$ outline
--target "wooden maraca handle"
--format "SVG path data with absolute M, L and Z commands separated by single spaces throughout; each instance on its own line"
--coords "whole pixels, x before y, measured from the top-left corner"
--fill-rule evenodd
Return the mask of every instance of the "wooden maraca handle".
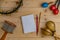
M 6 36 L 7 36 L 7 32 L 4 32 L 4 33 L 0 40 L 5 40 Z

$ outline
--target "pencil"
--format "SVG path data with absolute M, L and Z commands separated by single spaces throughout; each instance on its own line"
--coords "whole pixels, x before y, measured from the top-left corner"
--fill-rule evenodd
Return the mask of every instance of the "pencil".
M 40 24 L 41 16 L 41 12 L 40 12 L 39 16 L 38 20 L 39 18 L 38 30 L 39 33 L 38 33 L 40 37 Z
M 39 15 L 39 25 L 40 25 L 41 13 Z
M 36 32 L 37 36 L 39 31 L 40 31 L 40 26 L 39 28 L 40 23 L 41 13 L 38 15 L 40 16 L 36 15 Z
M 38 36 L 38 15 L 36 15 L 36 33 Z

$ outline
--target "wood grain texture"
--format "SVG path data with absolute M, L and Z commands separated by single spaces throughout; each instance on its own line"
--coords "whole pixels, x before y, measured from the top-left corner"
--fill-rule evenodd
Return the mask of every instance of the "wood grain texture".
M 1 38 L 0 40 L 5 40 L 6 36 L 7 36 L 7 32 L 5 32 Z
M 43 2 L 50 2 L 53 1 L 54 2 L 55 0 L 23 0 L 23 6 L 19 8 L 18 12 L 16 12 L 10 15 L 0 15 L 0 22 L 3 22 L 4 20 L 7 20 L 13 22 L 14 24 L 16 24 L 17 27 L 15 28 L 15 30 L 14 30 L 13 34 L 10 34 L 8 33 L 8 34 L 5 40 L 54 40 L 54 38 L 53 37 L 44 37 L 44 38 L 41 38 L 41 35 L 38 36 L 36 36 L 36 33 L 28 33 L 28 34 L 24 34 L 22 29 L 22 30 L 21 19 L 20 19 L 20 16 L 22 16 L 22 15 L 34 14 L 34 17 L 36 14 L 39 14 L 41 12 L 41 21 L 40 22 L 42 22 L 40 23 L 40 27 L 44 27 L 45 26 L 45 23 L 46 21 L 45 21 L 45 18 L 47 18 L 47 21 L 51 20 L 54 21 L 56 25 L 57 34 L 60 35 L 60 25 L 59 25 L 60 24 L 60 14 L 59 14 L 55 16 L 55 15 L 53 15 L 53 13 L 49 10 L 49 8 L 46 8 L 47 9 L 47 12 L 44 12 L 45 9 L 40 6 L 42 2 L 43 3 Z M 2 29 L 0 29 L 0 35 L 3 35 L 4 31 L 2 31 Z M 45 17 L 44 15 L 46 15 Z M 42 34 L 40 33 L 40 34 Z M 1 36 L 0 37 L 1 38 Z M 50 6 L 50 5 L 49 5 Z M 1 28 L 1 27 L 0 27 Z

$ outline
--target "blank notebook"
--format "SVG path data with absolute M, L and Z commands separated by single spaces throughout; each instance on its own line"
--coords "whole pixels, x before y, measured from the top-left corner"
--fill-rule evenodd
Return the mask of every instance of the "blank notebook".
M 34 16 L 32 15 L 28 15 L 20 17 L 22 18 L 22 22 L 24 33 L 36 32 L 36 25 L 34 20 Z

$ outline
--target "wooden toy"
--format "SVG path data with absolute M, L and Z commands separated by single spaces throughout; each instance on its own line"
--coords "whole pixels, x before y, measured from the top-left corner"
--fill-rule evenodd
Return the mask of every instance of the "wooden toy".
M 5 20 L 2 28 L 4 31 L 4 33 L 0 40 L 5 40 L 6 37 L 8 33 L 12 33 L 16 26 L 16 25 L 10 22 Z
M 52 4 L 54 2 L 48 2 L 50 3 L 44 2 L 44 4 L 43 2 L 41 6 L 44 8 L 47 8 L 49 4 Z
M 50 10 L 52 10 L 54 15 L 57 15 L 59 12 L 58 8 L 60 3 L 60 0 L 57 0 L 55 4 L 50 6 Z

